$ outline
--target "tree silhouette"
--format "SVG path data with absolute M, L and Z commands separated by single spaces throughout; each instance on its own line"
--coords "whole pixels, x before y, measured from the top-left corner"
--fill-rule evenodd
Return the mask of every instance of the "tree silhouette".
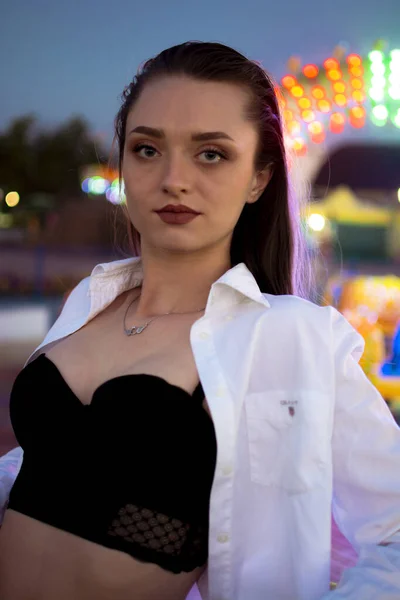
M 89 164 L 105 162 L 105 151 L 94 138 L 87 123 L 83 118 L 76 116 L 50 130 L 41 129 L 34 115 L 24 115 L 12 121 L 9 126 L 0 136 L 0 186 L 5 191 L 16 190 L 26 200 L 25 206 L 29 205 L 29 200 L 37 199 L 41 196 L 52 198 L 55 203 L 68 197 L 80 195 L 80 169 Z

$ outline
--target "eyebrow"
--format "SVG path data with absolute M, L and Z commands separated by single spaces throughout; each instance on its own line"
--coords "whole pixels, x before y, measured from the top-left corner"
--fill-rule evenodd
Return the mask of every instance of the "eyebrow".
M 205 132 L 193 133 L 191 137 L 192 141 L 202 141 L 220 139 L 226 139 L 234 142 L 233 138 L 232 138 L 227 134 L 223 132 L 219 131 L 213 132 Z M 129 135 L 133 133 L 139 133 L 152 136 L 156 138 L 161 139 L 165 138 L 165 134 L 164 130 L 160 129 L 153 128 L 145 126 L 138 126 L 129 132 Z

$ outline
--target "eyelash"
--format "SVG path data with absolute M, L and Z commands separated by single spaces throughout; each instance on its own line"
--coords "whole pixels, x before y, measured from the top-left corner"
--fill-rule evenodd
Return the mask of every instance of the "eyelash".
M 210 153 L 218 155 L 223 160 L 227 160 L 228 156 L 223 152 L 216 148 L 211 147 L 204 149 L 201 153 L 201 154 L 206 153 Z M 157 152 L 155 148 L 148 144 L 142 144 L 144 143 L 136 145 L 133 149 L 134 154 L 138 154 L 139 151 L 144 148 L 148 148 Z M 219 161 L 215 163 L 208 161 L 206 161 L 210 164 L 218 164 Z

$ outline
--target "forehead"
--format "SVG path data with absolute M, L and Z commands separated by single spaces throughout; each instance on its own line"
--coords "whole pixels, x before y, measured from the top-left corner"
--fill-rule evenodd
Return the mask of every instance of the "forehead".
M 185 77 L 166 77 L 147 83 L 128 116 L 127 128 L 142 125 L 163 128 L 166 132 L 223 131 L 234 137 L 234 132 L 240 130 L 241 136 L 247 128 L 251 133 L 254 126 L 245 120 L 244 110 L 249 98 L 247 91 L 238 85 L 222 82 L 206 82 L 195 80 Z

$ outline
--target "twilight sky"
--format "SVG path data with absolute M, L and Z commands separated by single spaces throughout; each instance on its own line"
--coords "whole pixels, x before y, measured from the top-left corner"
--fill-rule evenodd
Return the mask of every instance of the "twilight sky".
M 367 53 L 376 39 L 385 38 L 389 48 L 400 47 L 400 0 L 312 0 L 300 1 L 248 0 L 241 2 L 229 0 L 155 0 L 148 2 L 128 0 L 0 0 L 0 130 L 6 126 L 9 119 L 27 112 L 35 112 L 43 124 L 57 123 L 74 114 L 84 115 L 95 131 L 110 139 L 113 119 L 119 105 L 119 95 L 143 61 L 165 48 L 187 40 L 218 41 L 232 46 L 252 58 L 258 60 L 278 79 L 285 73 L 287 59 L 292 55 L 300 55 L 305 62 L 318 62 L 329 56 L 336 44 L 345 41 L 352 52 Z

